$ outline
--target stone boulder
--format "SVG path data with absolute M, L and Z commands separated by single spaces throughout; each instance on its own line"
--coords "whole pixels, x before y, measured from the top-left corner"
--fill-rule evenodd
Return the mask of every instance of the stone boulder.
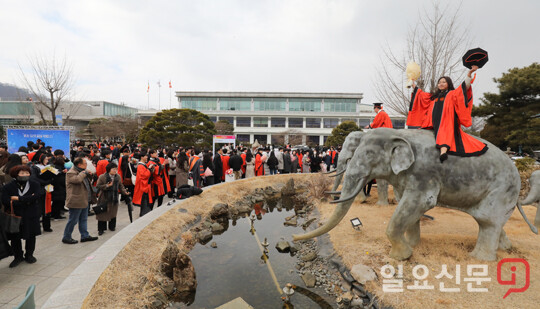
M 306 287 L 311 288 L 315 287 L 316 281 L 316 276 L 309 272 L 307 272 L 301 276 L 302 280 L 303 280 Z
M 224 232 L 225 230 L 224 226 L 218 223 L 214 223 L 211 225 L 212 233 L 215 234 L 220 234 Z
M 291 178 L 290 178 L 285 185 L 281 190 L 282 197 L 283 196 L 291 196 L 295 194 L 296 193 L 295 189 L 294 180 Z
M 167 277 L 172 278 L 173 276 L 173 269 L 175 265 L 176 261 L 176 257 L 178 256 L 179 252 L 177 245 L 173 242 L 169 240 L 165 249 L 162 253 L 161 258 L 161 265 L 160 269 L 162 273 L 166 275 Z
M 292 226 L 296 227 L 297 225 L 297 220 L 296 216 L 293 217 L 285 221 L 284 224 L 286 226 Z
M 214 205 L 213 209 L 210 212 L 210 216 L 212 219 L 216 219 L 222 217 L 228 216 L 229 212 L 229 208 L 227 204 L 221 203 Z
M 178 293 L 192 292 L 196 290 L 197 284 L 196 276 L 194 267 L 190 258 L 186 253 L 180 252 L 176 258 L 175 267 L 173 271 L 173 279 L 176 289 Z
M 350 272 L 353 278 L 358 282 L 364 285 L 369 281 L 377 280 L 377 276 L 375 272 L 371 267 L 361 264 L 357 264 L 352 267 Z
M 276 244 L 275 248 L 281 253 L 289 252 L 290 250 L 290 245 L 288 241 L 280 241 Z
M 310 252 L 301 256 L 301 260 L 305 262 L 312 261 L 317 258 L 317 252 L 313 251 L 314 252 Z
M 209 230 L 203 230 L 197 233 L 197 238 L 200 243 L 204 245 L 205 244 L 212 239 L 213 235 L 211 231 Z

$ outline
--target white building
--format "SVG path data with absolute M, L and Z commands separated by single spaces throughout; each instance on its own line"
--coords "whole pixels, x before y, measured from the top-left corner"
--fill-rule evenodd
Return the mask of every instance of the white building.
M 187 108 L 194 109 L 208 115 L 212 121 L 225 120 L 234 125 L 234 132 L 239 142 L 247 142 L 252 143 L 256 140 L 262 144 L 270 143 L 275 144 L 292 143 L 313 144 L 323 144 L 336 126 L 343 122 L 352 120 L 362 127 L 368 125 L 373 119 L 375 115 L 372 104 L 361 104 L 363 95 L 359 93 L 287 93 L 265 92 L 176 92 L 179 108 Z M 395 128 L 403 128 L 405 123 L 405 117 L 389 113 Z M 157 111 L 138 111 L 143 119 L 154 115 Z

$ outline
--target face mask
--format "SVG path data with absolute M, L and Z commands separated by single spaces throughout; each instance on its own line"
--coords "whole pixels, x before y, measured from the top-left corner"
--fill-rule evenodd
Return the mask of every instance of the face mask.
M 18 182 L 23 183 L 27 182 L 29 180 L 30 176 L 17 176 L 17 178 L 16 178 Z

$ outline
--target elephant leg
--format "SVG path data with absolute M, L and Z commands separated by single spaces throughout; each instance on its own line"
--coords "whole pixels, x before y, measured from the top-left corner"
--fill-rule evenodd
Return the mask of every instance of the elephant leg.
M 496 252 L 499 245 L 499 241 L 502 229 L 491 222 L 478 222 L 479 226 L 478 237 L 476 245 L 474 249 L 470 254 L 471 256 L 480 260 L 492 261 L 496 260 Z
M 499 239 L 498 249 L 503 250 L 509 250 L 512 246 L 512 245 L 505 232 L 504 229 L 502 229 L 500 234 Z
M 540 204 L 536 206 L 537 208 L 537 210 L 534 223 L 535 226 L 540 229 Z
M 403 260 L 409 258 L 412 254 L 412 248 L 410 242 L 416 242 L 419 237 L 419 225 L 417 230 L 414 225 L 419 223 L 422 214 L 431 208 L 436 204 L 436 198 L 437 194 L 423 192 L 419 194 L 406 192 L 402 198 L 391 219 L 387 228 L 386 233 L 392 245 L 390 256 L 391 257 L 397 260 Z M 410 231 L 411 233 L 407 240 L 405 237 L 405 231 Z
M 388 183 L 386 180 L 382 179 L 377 179 L 377 186 L 378 200 L 376 204 L 378 205 L 385 206 L 389 205 L 388 200 Z
M 414 223 L 406 230 L 406 234 L 405 235 L 407 241 L 411 247 L 414 247 L 419 243 L 420 239 L 420 220 L 418 220 L 418 221 Z

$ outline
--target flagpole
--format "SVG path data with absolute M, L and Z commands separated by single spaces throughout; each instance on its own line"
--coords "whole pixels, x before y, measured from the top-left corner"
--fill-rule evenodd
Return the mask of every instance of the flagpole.
M 158 83 L 158 89 L 159 87 L 158 92 L 158 110 L 160 110 L 160 91 L 161 85 L 159 80 Z
M 149 85 L 149 81 L 148 80 L 147 93 L 148 101 L 147 106 L 148 104 L 148 110 L 150 110 L 149 95 L 149 87 L 150 89 Z
M 168 108 L 172 109 L 172 90 L 171 81 L 169 81 L 170 98 L 170 105 L 169 103 L 170 107 Z

